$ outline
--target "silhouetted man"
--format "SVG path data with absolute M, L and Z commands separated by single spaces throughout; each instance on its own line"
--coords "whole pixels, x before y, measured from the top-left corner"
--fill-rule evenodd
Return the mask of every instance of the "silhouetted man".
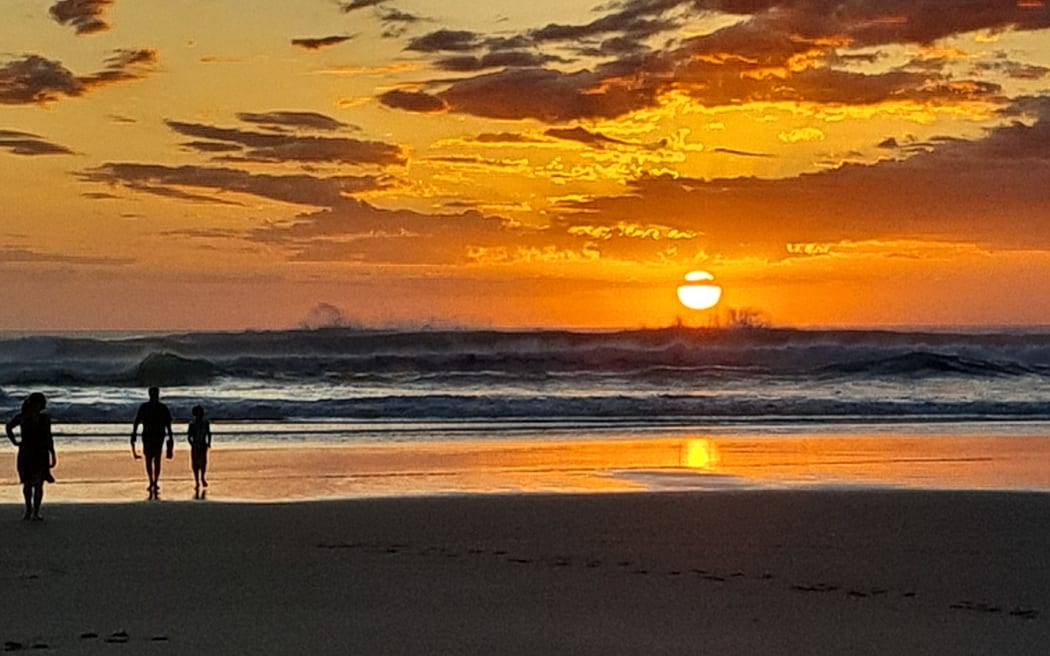
M 149 480 L 149 490 L 151 498 L 159 494 L 159 479 L 161 468 L 161 456 L 164 444 L 164 435 L 168 436 L 168 457 L 171 457 L 174 443 L 171 425 L 172 417 L 166 405 L 159 401 L 159 387 L 150 387 L 148 391 L 150 400 L 141 405 L 135 418 L 130 442 L 134 459 L 141 459 L 136 450 L 136 439 L 139 425 L 142 425 L 143 452 L 146 459 L 146 469 Z

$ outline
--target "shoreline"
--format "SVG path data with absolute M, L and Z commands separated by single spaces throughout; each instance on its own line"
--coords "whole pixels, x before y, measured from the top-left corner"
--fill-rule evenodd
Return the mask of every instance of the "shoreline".
M 620 492 L 707 491 L 844 488 L 1050 491 L 1050 439 L 1042 436 L 964 435 L 951 436 L 859 434 L 780 436 L 645 435 L 627 439 L 601 439 L 589 436 L 574 440 L 544 441 L 514 439 L 378 444 L 274 444 L 234 445 L 217 442 L 209 457 L 207 494 L 213 500 L 260 502 L 268 501 L 516 493 L 606 494 Z M 67 449 L 58 444 L 57 482 L 46 486 L 45 502 L 136 501 L 147 496 L 143 461 L 132 460 L 129 447 Z M 194 499 L 188 448 L 180 442 L 172 460 L 162 460 L 162 499 Z M 0 457 L 0 500 L 21 501 L 21 490 L 16 480 L 13 447 Z
M 0 641 L 44 645 L 67 653 L 102 654 L 123 633 L 138 653 L 498 654 L 778 654 L 1043 654 L 1050 639 L 1050 495 L 1016 492 L 896 490 L 737 490 L 715 493 L 493 494 L 260 503 L 45 503 L 46 522 L 21 522 L 16 504 L 0 505 L 0 559 L 13 603 L 0 618 Z

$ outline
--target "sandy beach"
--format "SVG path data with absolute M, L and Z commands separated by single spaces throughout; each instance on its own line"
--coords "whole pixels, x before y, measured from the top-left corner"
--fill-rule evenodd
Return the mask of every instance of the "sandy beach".
M 46 648 L 57 653 L 222 654 L 919 654 L 1045 654 L 1050 641 L 1050 494 L 907 491 L 795 491 L 564 495 L 467 495 L 262 504 L 178 501 L 90 504 L 45 503 L 46 522 L 22 522 L 18 505 L 0 505 L 0 574 L 6 594 L 0 634 L 6 650 Z

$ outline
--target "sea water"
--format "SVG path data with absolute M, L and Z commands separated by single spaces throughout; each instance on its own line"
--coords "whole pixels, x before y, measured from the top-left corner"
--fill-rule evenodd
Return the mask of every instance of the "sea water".
M 562 444 L 567 452 L 550 458 L 545 467 L 572 460 L 571 444 L 633 444 L 645 440 L 662 454 L 659 467 L 631 467 L 629 458 L 603 456 L 620 464 L 603 470 L 657 489 L 671 480 L 665 473 L 694 473 L 698 469 L 674 460 L 699 440 L 714 440 L 727 462 L 755 452 L 779 453 L 789 441 L 821 436 L 883 437 L 884 446 L 904 436 L 973 437 L 968 445 L 934 449 L 938 463 L 963 448 L 985 453 L 1009 439 L 1011 458 L 1023 460 L 1043 453 L 1050 430 L 1050 331 L 917 331 L 676 328 L 593 332 L 550 330 L 366 330 L 345 328 L 218 333 L 51 335 L 0 335 L 0 412 L 10 417 L 30 391 L 44 392 L 62 449 L 126 448 L 132 420 L 148 386 L 157 385 L 176 419 L 175 432 L 181 436 L 193 405 L 203 404 L 223 447 L 350 446 L 397 449 L 435 443 L 467 445 L 501 443 L 516 453 L 520 446 Z M 1041 462 L 1033 462 L 1017 488 L 1042 489 Z M 826 440 L 812 465 L 843 460 L 864 463 L 848 453 L 827 456 Z M 805 469 L 794 468 L 789 477 L 806 477 Z M 959 454 L 960 463 L 985 457 Z M 882 461 L 901 461 L 888 449 Z M 864 459 L 872 457 L 871 444 L 864 442 Z M 747 472 L 763 465 L 751 458 Z

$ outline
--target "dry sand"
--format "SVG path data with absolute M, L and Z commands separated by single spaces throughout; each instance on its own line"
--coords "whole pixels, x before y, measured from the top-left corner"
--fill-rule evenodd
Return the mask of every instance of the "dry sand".
M 20 506 L 0 505 L 0 583 L 4 592 L 0 639 L 8 649 L 37 647 L 64 654 L 558 654 L 877 655 L 1047 654 L 1050 649 L 1050 494 L 898 491 L 801 491 L 795 490 L 675 494 L 489 495 L 260 504 L 172 501 L 113 504 L 46 504 L 46 522 L 22 522 Z

